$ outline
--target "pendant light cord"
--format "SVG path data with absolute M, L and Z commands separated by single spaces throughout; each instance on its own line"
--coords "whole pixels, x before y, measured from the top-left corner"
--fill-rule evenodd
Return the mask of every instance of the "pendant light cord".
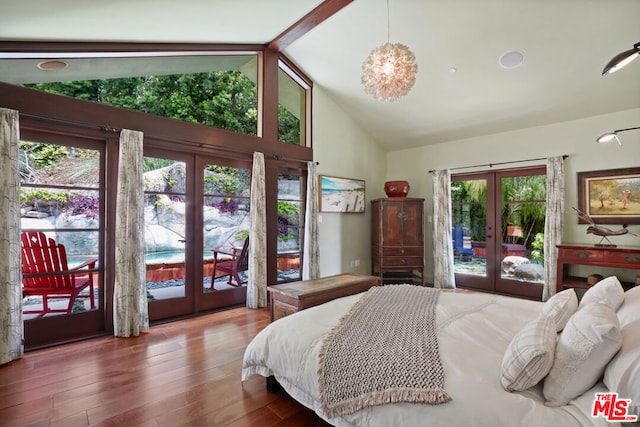
M 387 39 L 387 43 L 390 43 L 390 15 L 389 0 L 386 1 L 387 5 L 387 22 L 388 32 Z

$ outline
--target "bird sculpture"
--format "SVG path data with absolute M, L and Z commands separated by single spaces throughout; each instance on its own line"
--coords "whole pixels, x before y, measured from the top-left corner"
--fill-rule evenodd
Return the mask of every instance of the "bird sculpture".
M 573 208 L 576 212 L 577 216 L 591 224 L 586 231 L 587 234 L 593 234 L 597 236 L 602 236 L 601 240 L 595 246 L 604 246 L 615 247 L 616 245 L 612 244 L 608 237 L 609 236 L 621 235 L 630 234 L 634 236 L 638 235 L 628 231 L 628 224 L 623 224 L 621 229 L 617 230 L 612 230 L 609 228 L 597 225 L 593 219 L 587 214 L 581 210 L 574 207 Z M 601 243 L 606 240 L 607 244 Z

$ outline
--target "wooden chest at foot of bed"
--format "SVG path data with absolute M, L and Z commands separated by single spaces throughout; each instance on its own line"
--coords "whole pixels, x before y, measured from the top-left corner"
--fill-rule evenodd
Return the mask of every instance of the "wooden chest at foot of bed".
M 372 276 L 347 273 L 312 280 L 308 280 L 286 283 L 269 287 L 271 314 L 271 320 L 273 321 L 301 310 L 327 302 L 332 300 L 366 291 L 373 286 L 379 286 L 381 282 L 379 276 Z

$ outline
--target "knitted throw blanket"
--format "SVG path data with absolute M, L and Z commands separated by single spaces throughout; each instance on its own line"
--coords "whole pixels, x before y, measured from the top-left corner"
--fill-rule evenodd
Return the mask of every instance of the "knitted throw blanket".
M 438 404 L 448 402 L 451 398 L 444 390 L 444 371 L 439 357 L 438 340 L 434 313 L 440 291 L 434 289 L 405 284 L 373 287 L 362 297 L 327 335 L 320 349 L 318 374 L 321 406 L 327 417 L 331 418 L 353 413 L 368 406 L 399 402 Z

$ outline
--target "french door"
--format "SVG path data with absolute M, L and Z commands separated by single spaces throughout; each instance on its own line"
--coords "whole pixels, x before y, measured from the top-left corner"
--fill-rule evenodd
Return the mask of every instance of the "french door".
M 75 135 L 70 132 L 61 134 L 29 125 L 29 118 L 21 119 L 21 140 L 19 146 L 21 189 L 20 187 L 21 211 L 20 227 L 25 236 L 32 236 L 30 249 L 23 251 L 23 297 L 22 304 L 25 333 L 25 348 L 31 349 L 77 338 L 101 334 L 105 330 L 104 247 L 103 239 L 105 202 L 104 178 L 105 174 L 105 140 L 98 135 L 90 137 Z M 70 288 L 84 284 L 80 293 L 76 296 Z
M 238 271 L 239 281 L 213 271 L 214 250 L 220 259 L 226 261 L 233 259 L 234 250 L 241 248 L 250 231 L 249 200 L 250 178 L 250 165 L 247 161 L 217 158 L 195 153 L 194 154 L 150 148 L 146 148 L 144 161 L 146 282 L 150 321 L 192 314 L 197 312 L 244 303 L 246 299 L 246 287 L 247 271 Z
M 538 299 L 542 296 L 544 273 L 542 246 L 545 221 L 546 167 L 537 167 L 452 175 L 451 189 L 452 201 L 452 238 L 454 250 L 454 268 L 457 285 L 465 287 Z

